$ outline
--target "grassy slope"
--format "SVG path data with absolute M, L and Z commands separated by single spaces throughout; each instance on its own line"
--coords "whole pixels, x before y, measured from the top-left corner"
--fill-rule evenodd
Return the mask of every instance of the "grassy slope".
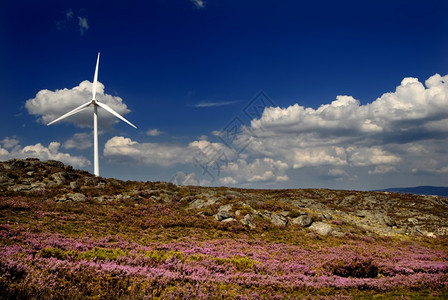
M 193 197 L 205 189 L 180 187 L 162 183 L 111 182 L 103 189 L 93 186 L 82 187 L 89 200 L 82 202 L 54 202 L 65 190 L 61 187 L 47 190 L 37 194 L 25 194 L 3 191 L 0 201 L 0 298 L 114 299 L 119 298 L 208 299 L 213 298 L 248 299 L 319 298 L 394 298 L 398 296 L 417 298 L 448 298 L 448 241 L 446 237 L 428 238 L 414 236 L 382 237 L 369 233 L 351 224 L 343 224 L 345 235 L 340 237 L 322 237 L 304 228 L 291 224 L 285 227 L 276 226 L 260 217 L 254 219 L 255 230 L 238 222 L 221 223 L 212 218 L 218 207 L 213 205 L 204 210 L 187 209 L 189 197 Z M 214 197 L 222 196 L 223 200 L 220 204 L 233 203 L 236 207 L 242 200 L 252 202 L 253 207 L 277 210 L 293 209 L 287 201 L 262 200 L 275 195 L 292 193 L 292 191 L 253 191 L 231 190 L 241 196 L 229 196 L 228 188 L 213 189 Z M 128 199 L 99 202 L 96 197 L 103 195 L 115 195 L 128 192 Z M 159 190 L 169 191 L 172 196 L 170 204 L 152 197 Z M 296 193 L 319 193 L 319 191 L 301 190 Z

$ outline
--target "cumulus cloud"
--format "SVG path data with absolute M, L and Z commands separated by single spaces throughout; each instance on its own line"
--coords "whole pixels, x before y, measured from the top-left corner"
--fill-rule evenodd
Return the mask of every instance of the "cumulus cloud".
M 260 119 L 252 119 L 251 126 L 255 129 L 260 129 L 261 134 L 278 133 L 296 133 L 300 134 L 311 133 L 313 137 L 326 138 L 334 136 L 354 139 L 361 136 L 366 136 L 380 138 L 380 134 L 385 134 L 390 138 L 397 137 L 407 130 L 419 127 L 423 129 L 437 121 L 445 120 L 448 112 L 448 89 L 447 84 L 448 76 L 441 76 L 437 74 L 425 81 L 426 87 L 415 78 L 405 78 L 394 92 L 384 94 L 373 102 L 365 105 L 360 105 L 359 101 L 350 96 L 337 96 L 335 100 L 329 104 L 321 105 L 318 109 L 308 108 L 295 104 L 286 108 L 270 107 L 265 109 Z M 415 136 L 415 139 L 425 138 L 425 136 Z
M 195 154 L 195 148 L 188 146 L 181 146 L 168 144 L 154 143 L 140 143 L 124 137 L 117 136 L 108 140 L 105 145 L 104 152 L 105 157 L 114 162 L 140 164 L 144 163 L 150 165 L 172 166 L 178 164 L 182 164 L 193 163 L 193 158 Z
M 75 167 L 82 167 L 90 165 L 90 161 L 82 156 L 73 156 L 68 153 L 60 152 L 60 143 L 56 142 L 52 142 L 46 147 L 39 143 L 34 145 L 30 145 L 23 147 L 19 145 L 17 140 L 13 139 L 16 141 L 14 148 L 8 151 L 7 146 L 8 142 L 12 140 L 10 138 L 6 138 L 1 141 L 2 147 L 0 145 L 0 159 L 2 161 L 14 158 L 38 158 L 41 160 L 58 160 Z M 8 141 L 5 144 L 5 140 Z
M 378 165 L 380 166 L 376 166 L 373 170 L 369 170 L 368 173 L 371 174 L 382 174 L 393 173 L 397 172 L 397 171 L 396 167 L 392 166 L 382 165 Z
M 146 134 L 150 136 L 159 136 L 162 132 L 160 130 L 156 129 L 151 129 L 147 131 Z
M 40 122 L 47 124 L 66 113 L 87 102 L 92 98 L 92 83 L 86 80 L 78 85 L 70 89 L 65 88 L 60 90 L 52 91 L 45 89 L 38 92 L 35 97 L 26 101 L 25 106 L 29 114 L 38 116 Z M 97 89 L 97 100 L 106 104 L 121 115 L 124 115 L 130 112 L 120 97 L 112 96 L 104 92 L 104 85 L 98 82 Z M 93 127 L 93 108 L 89 107 L 78 113 L 68 117 L 59 122 L 71 123 L 79 127 Z M 99 119 L 99 126 L 103 129 L 111 128 L 113 124 L 119 122 L 117 118 L 99 107 L 98 111 Z
M 256 182 L 281 182 L 289 180 L 289 177 L 284 173 L 288 168 L 287 164 L 279 160 L 274 160 L 274 159 L 265 157 L 261 159 L 259 158 L 249 161 L 244 158 L 239 158 L 234 161 L 230 161 L 226 164 L 222 164 L 221 167 L 223 176 L 218 179 L 223 184 L 251 183 Z
M 288 107 L 266 107 L 260 117 L 252 120 L 245 130 L 239 130 L 230 143 L 225 143 L 219 138 L 223 132 L 215 132 L 217 142 L 201 139 L 191 142 L 187 145 L 180 145 L 149 143 L 141 143 L 122 137 L 115 137 L 107 141 L 104 154 L 111 160 L 171 166 L 179 164 L 193 164 L 199 168 L 197 174 L 210 175 L 207 180 L 213 184 L 235 185 L 260 183 L 265 184 L 290 181 L 291 175 L 313 169 L 319 171 L 314 174 L 326 180 L 353 180 L 387 174 L 431 174 L 438 175 L 448 173 L 448 77 L 436 74 L 428 79 L 424 84 L 415 78 L 404 78 L 395 91 L 384 94 L 370 103 L 364 104 L 350 96 L 337 96 L 334 101 L 322 105 L 316 109 L 294 104 Z M 245 146 L 244 150 L 238 153 L 234 151 L 233 143 Z
M 296 169 L 309 166 L 345 166 L 358 167 L 373 166 L 369 174 L 381 174 L 395 172 L 406 169 L 409 165 L 416 165 L 416 161 L 430 155 L 437 157 L 438 168 L 432 170 L 443 172 L 446 159 L 446 153 L 429 149 L 428 140 L 434 141 L 441 140 L 446 147 L 446 136 L 448 129 L 448 103 L 448 77 L 436 74 L 428 79 L 424 85 L 415 78 L 405 78 L 394 92 L 384 94 L 373 102 L 363 105 L 351 96 L 337 96 L 335 100 L 316 109 L 305 107 L 295 104 L 285 108 L 275 107 L 267 107 L 260 118 L 251 121 L 251 129 L 256 135 L 243 137 L 253 139 L 247 150 L 284 160 L 291 167 Z M 423 170 L 421 166 L 414 170 Z
M 86 133 L 77 133 L 63 143 L 63 148 L 68 149 L 78 149 L 83 150 L 92 147 L 93 143 L 92 142 L 92 134 Z
M 10 149 L 18 145 L 20 141 L 15 138 L 13 138 L 7 137 L 0 141 L 0 142 L 2 146 L 6 149 Z

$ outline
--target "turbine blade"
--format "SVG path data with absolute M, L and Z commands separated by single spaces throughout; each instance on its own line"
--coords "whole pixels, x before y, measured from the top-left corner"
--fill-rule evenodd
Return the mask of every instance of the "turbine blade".
M 90 101 L 74 109 L 60 117 L 51 122 L 47 124 L 47 126 L 59 121 L 67 117 L 77 113 L 88 107 L 88 106 L 93 103 Z
M 105 104 L 100 102 L 96 102 L 97 105 L 103 108 L 123 121 L 127 123 L 131 126 L 135 128 L 138 128 L 119 114 L 116 112 L 111 108 Z
M 92 90 L 92 100 L 96 100 L 96 91 L 97 87 L 98 71 L 99 65 L 100 53 L 98 53 L 97 61 L 95 71 L 93 83 Z

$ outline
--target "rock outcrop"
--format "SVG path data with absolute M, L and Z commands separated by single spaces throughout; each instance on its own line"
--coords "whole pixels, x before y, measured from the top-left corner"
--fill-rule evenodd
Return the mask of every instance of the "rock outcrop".
M 448 198 L 384 192 L 370 192 L 318 189 L 274 190 L 249 190 L 245 189 L 180 186 L 162 182 L 144 182 L 124 181 L 96 177 L 84 171 L 78 170 L 54 160 L 42 161 L 31 159 L 13 159 L 0 163 L 0 192 L 6 195 L 35 195 L 32 197 L 41 197 L 43 201 L 54 201 L 63 206 L 65 202 L 88 201 L 114 201 L 131 200 L 136 202 L 145 199 L 182 209 L 195 210 L 207 218 L 213 218 L 214 222 L 229 223 L 240 226 L 245 226 L 250 230 L 261 230 L 266 223 L 286 229 L 296 227 L 321 236 L 342 236 L 346 234 L 357 234 L 390 236 L 413 235 L 432 237 L 448 234 Z

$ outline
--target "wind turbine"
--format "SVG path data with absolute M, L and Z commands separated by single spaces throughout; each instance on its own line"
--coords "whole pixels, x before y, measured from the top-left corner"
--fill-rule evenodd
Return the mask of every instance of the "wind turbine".
M 100 53 L 98 53 L 97 61 L 95 71 L 92 89 L 92 100 L 74 109 L 60 117 L 49 123 L 46 125 L 50 125 L 63 119 L 67 117 L 75 114 L 85 109 L 89 106 L 92 105 L 94 109 L 94 172 L 95 176 L 99 176 L 99 166 L 98 143 L 98 121 L 97 108 L 100 107 L 104 109 L 113 115 L 135 128 L 138 128 L 104 103 L 100 102 L 96 99 L 96 94 L 98 74 L 99 61 L 100 57 Z

